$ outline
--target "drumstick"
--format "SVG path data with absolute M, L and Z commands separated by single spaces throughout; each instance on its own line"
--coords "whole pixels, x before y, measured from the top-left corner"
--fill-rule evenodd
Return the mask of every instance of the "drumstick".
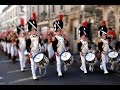
M 65 56 L 66 58 L 66 54 L 65 52 Z

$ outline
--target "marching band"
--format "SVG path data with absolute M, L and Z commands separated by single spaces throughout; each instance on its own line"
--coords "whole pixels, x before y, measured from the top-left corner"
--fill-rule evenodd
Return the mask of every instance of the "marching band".
M 18 51 L 19 58 L 21 71 L 23 72 L 25 68 L 25 65 L 26 61 L 24 53 L 26 49 L 26 39 L 24 33 L 25 35 L 24 26 L 23 25 L 19 25 L 17 28 L 18 39 L 16 44 Z
M 56 65 L 57 76 L 59 77 L 63 77 L 62 66 L 63 63 L 64 65 L 64 70 L 67 71 L 69 66 L 73 63 L 73 54 L 72 56 L 70 49 L 70 45 L 67 36 L 64 32 L 63 25 L 62 16 L 61 14 L 59 20 L 54 21 L 53 24 L 54 31 L 49 32 L 48 31 L 46 39 L 44 36 L 44 33 L 38 33 L 37 26 L 37 22 L 35 18 L 34 17 L 28 21 L 28 31 L 25 30 L 23 21 L 18 27 L 17 25 L 17 32 L 10 30 L 0 33 L 0 46 L 2 50 L 14 64 L 15 64 L 17 60 L 16 60 L 18 56 L 20 63 L 20 70 L 23 72 L 26 67 L 26 62 L 30 62 L 29 63 L 31 66 L 31 71 L 33 80 L 37 80 L 36 69 L 39 68 L 40 75 L 42 69 L 45 69 L 44 76 L 46 72 L 46 68 L 50 61 L 50 64 L 54 62 Z M 81 62 L 80 70 L 84 72 L 84 74 L 87 74 L 88 73 L 87 68 L 87 64 L 89 64 L 89 71 L 93 71 L 93 70 L 95 63 L 96 60 L 100 61 L 100 69 L 104 71 L 104 74 L 108 74 L 107 64 L 108 62 L 112 62 L 111 65 L 111 69 L 114 70 L 113 66 L 114 67 L 119 67 L 120 57 L 119 55 L 120 51 L 120 33 L 119 35 L 119 39 L 114 46 L 114 47 L 109 44 L 107 35 L 108 31 L 105 20 L 103 21 L 101 26 L 98 29 L 100 40 L 98 40 L 98 50 L 97 55 L 95 50 L 93 50 L 93 48 L 89 40 L 89 31 L 87 27 L 87 23 L 85 22 L 80 26 L 79 31 L 79 38 L 77 44 L 77 50 L 78 50 Z M 99 56 L 98 58 L 98 54 L 99 52 Z M 114 52 L 114 56 L 113 54 Z

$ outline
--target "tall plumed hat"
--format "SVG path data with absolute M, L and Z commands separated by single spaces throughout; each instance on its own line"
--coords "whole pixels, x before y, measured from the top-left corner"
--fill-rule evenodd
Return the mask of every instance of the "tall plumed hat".
M 55 20 L 57 21 L 53 22 L 53 26 L 55 31 L 57 31 L 63 29 L 63 24 L 62 20 Z
M 56 32 L 57 30 L 58 32 L 58 28 L 59 30 L 63 29 L 63 23 L 62 19 L 63 21 L 63 16 L 65 15 L 61 14 L 59 16 L 59 20 L 55 20 L 57 21 L 53 22 L 53 26 Z
M 30 19 L 28 22 L 28 31 L 31 31 L 32 27 L 36 30 L 37 30 L 37 23 L 34 19 Z
M 21 33 L 20 32 L 20 31 L 24 31 L 24 26 L 23 25 L 19 25 L 18 27 L 17 25 L 17 34 Z
M 106 23 L 103 19 L 102 24 L 99 28 L 99 30 L 98 28 L 100 36 L 102 36 L 102 32 L 103 33 L 107 35 L 107 30 L 108 32 L 106 25 Z
M 88 35 L 87 28 L 85 26 L 81 26 L 79 29 L 79 34 L 80 38 L 82 35 L 86 35 L 87 36 Z
M 17 26 L 17 34 L 21 33 L 20 32 L 20 31 L 24 31 L 24 18 L 21 18 L 20 20 L 20 24 L 21 25 Z

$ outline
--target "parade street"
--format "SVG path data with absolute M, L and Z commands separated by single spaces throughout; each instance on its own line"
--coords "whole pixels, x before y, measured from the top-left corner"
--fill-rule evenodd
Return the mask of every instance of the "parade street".
M 40 78 L 38 73 L 38 80 L 34 80 L 32 79 L 32 75 L 30 70 L 30 66 L 31 65 L 27 64 L 27 68 L 26 68 L 25 72 L 21 72 L 20 69 L 19 60 L 18 62 L 14 64 L 9 60 L 7 58 L 1 51 L 0 53 L 0 85 L 119 85 L 120 83 L 120 74 L 115 72 L 109 71 L 110 73 L 108 75 L 104 75 L 102 71 L 98 68 L 95 68 L 94 72 L 88 72 L 88 74 L 83 74 L 83 72 L 79 69 L 80 65 L 79 63 L 73 63 L 73 65 L 69 68 L 67 72 L 62 72 L 64 73 L 64 77 L 62 78 L 58 78 L 58 76 L 56 74 L 56 65 L 49 65 L 47 68 L 47 72 L 45 77 Z

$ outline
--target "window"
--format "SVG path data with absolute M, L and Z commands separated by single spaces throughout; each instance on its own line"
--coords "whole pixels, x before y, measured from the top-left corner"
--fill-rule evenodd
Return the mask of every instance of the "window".
M 17 15 L 18 9 L 17 8 L 19 7 L 16 7 L 16 17 Z
M 52 5 L 52 13 L 55 13 L 55 5 Z
M 34 5 L 32 8 L 32 12 L 34 12 Z
M 74 27 L 74 40 L 77 40 L 77 27 Z
M 50 17 L 50 5 L 48 5 L 48 14 L 49 12 L 48 17 Z
M 63 5 L 60 5 L 60 10 L 63 10 L 64 9 Z

